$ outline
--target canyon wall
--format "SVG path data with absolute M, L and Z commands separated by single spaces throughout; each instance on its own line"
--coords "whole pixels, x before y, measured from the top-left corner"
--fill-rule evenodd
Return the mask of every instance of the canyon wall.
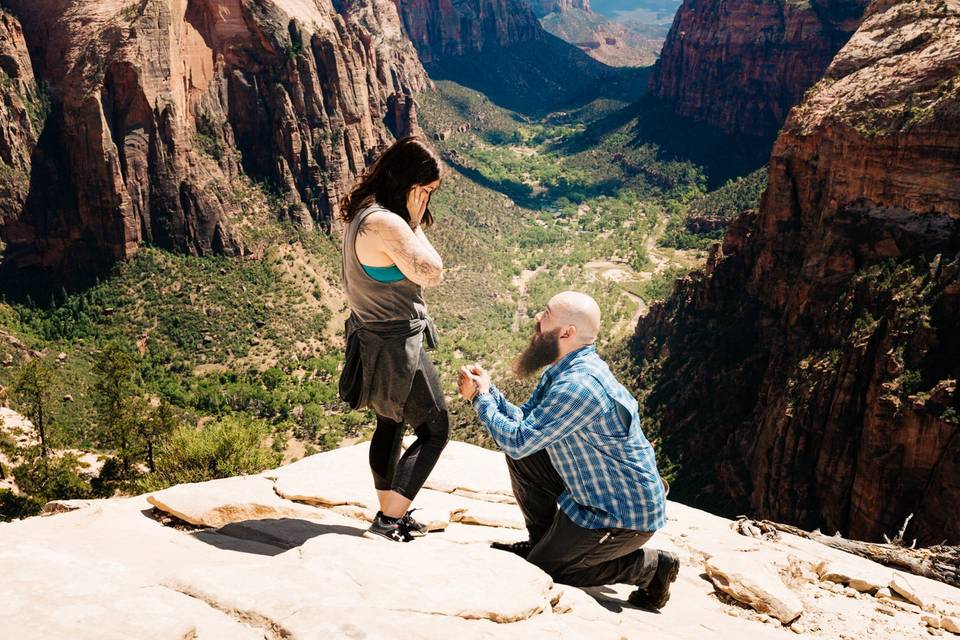
M 675 496 L 727 513 L 747 513 L 871 541 L 896 532 L 911 513 L 907 536 L 928 544 L 960 542 L 960 521 L 955 517 L 960 490 L 960 185 L 960 1 L 877 0 L 868 11 L 862 25 L 788 119 L 772 151 L 768 187 L 759 210 L 734 220 L 724 241 L 712 253 L 706 270 L 680 281 L 672 297 L 639 323 L 634 345 L 643 364 L 647 413 L 659 426 L 662 451 L 680 469 Z
M 406 32 L 416 47 L 422 61 L 427 64 L 450 58 L 543 39 L 544 32 L 530 7 L 518 0 L 395 0 L 404 24 Z
M 561 13 L 576 9 L 588 12 L 591 12 L 590 0 L 525 0 L 525 3 L 532 8 L 534 12 L 539 18 L 551 13 Z
M 306 227 L 329 226 L 340 197 L 374 152 L 392 139 L 387 122 L 410 129 L 407 96 L 430 85 L 410 41 L 405 38 L 395 6 L 390 0 L 361 0 L 345 4 L 291 0 L 111 0 L 57 0 L 39 5 L 31 0 L 12 0 L 8 4 L 22 24 L 35 71 L 49 93 L 50 109 L 33 155 L 28 194 L 21 210 L 4 211 L 0 235 L 7 245 L 3 267 L 19 272 L 28 268 L 69 282 L 71 275 L 96 273 L 146 243 L 194 254 L 242 254 L 243 203 L 235 184 L 244 174 L 267 185 L 285 204 L 276 215 Z
M 42 118 L 45 102 L 36 83 L 21 26 L 14 17 L 0 10 L 0 225 L 4 224 L 6 219 L 21 209 L 26 198 L 33 150 L 36 144 L 37 121 Z
M 685 0 L 675 18 L 650 81 L 650 92 L 668 104 L 677 114 L 710 124 L 727 133 L 739 133 L 772 138 L 786 119 L 789 109 L 799 102 L 805 91 L 818 81 L 836 53 L 856 28 L 869 0 L 813 0 L 809 3 L 790 0 Z

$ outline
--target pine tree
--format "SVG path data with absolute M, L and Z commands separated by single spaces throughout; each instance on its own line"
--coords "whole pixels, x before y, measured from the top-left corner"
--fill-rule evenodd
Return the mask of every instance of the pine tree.
M 155 472 L 156 468 L 154 455 L 156 446 L 171 434 L 179 423 L 178 419 L 172 407 L 167 401 L 163 400 L 151 413 L 146 419 L 140 421 L 140 435 L 146 444 L 146 460 L 150 473 Z
M 140 374 L 136 354 L 114 341 L 107 344 L 98 356 L 96 364 L 97 378 L 94 388 L 96 406 L 99 418 L 98 433 L 101 446 L 113 449 L 120 460 L 124 474 L 129 474 L 132 466 L 143 453 L 143 443 L 139 424 L 144 418 L 144 408 L 142 399 Z
M 39 436 L 41 457 L 46 458 L 49 450 L 47 434 L 47 430 L 50 402 L 50 393 L 55 381 L 55 374 L 51 367 L 40 358 L 34 358 L 21 365 L 13 383 L 14 394 L 18 402 L 18 407 L 32 422 Z

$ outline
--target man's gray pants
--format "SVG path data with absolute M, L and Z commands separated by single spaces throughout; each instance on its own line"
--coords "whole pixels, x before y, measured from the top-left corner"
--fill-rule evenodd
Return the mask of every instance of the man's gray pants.
M 580 587 L 596 586 L 622 583 L 644 587 L 649 585 L 657 568 L 658 550 L 642 548 L 644 544 L 653 536 L 653 532 L 614 528 L 590 529 L 582 528 L 569 519 L 557 506 L 557 499 L 565 489 L 562 479 L 553 466 L 546 451 L 541 451 L 517 461 L 506 456 L 514 493 L 525 520 L 533 547 L 526 559 L 541 568 L 557 582 Z

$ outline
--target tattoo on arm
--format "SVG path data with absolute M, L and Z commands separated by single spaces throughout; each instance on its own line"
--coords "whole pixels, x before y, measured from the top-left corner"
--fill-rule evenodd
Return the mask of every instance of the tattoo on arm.
M 417 237 L 416 233 L 410 230 L 402 220 L 398 221 L 377 219 L 376 228 L 387 254 L 391 256 L 404 274 L 416 283 L 427 286 L 436 286 L 442 282 L 443 264 L 438 254 L 427 247 L 427 243 Z

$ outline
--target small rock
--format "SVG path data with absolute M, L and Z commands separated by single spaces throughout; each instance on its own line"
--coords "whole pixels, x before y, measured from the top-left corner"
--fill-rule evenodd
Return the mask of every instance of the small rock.
M 42 508 L 40 516 L 49 516 L 76 510 L 90 506 L 94 501 L 82 499 L 76 499 L 74 500 L 56 500 L 47 502 Z
M 892 603 L 899 608 L 905 611 L 912 613 L 919 614 L 923 613 L 923 610 L 919 607 L 909 602 L 893 600 Z
M 74 401 L 74 397 L 72 395 L 68 394 L 63 396 L 63 401 L 66 402 L 72 402 Z
M 929 627 L 934 628 L 941 628 L 941 621 L 940 616 L 928 614 L 921 616 L 921 621 Z
M 894 600 L 894 597 L 891 591 L 888 587 L 885 587 L 880 589 L 875 593 L 875 597 L 880 600 Z
M 66 360 L 67 356 L 68 355 L 64 352 L 60 352 L 57 357 L 58 361 L 62 362 Z
M 849 582 L 849 587 L 861 593 L 866 593 L 870 594 L 874 593 L 879 589 L 879 585 L 875 584 L 870 581 L 857 578 L 852 578 Z
M 905 575 L 899 572 L 895 572 L 889 584 L 890 589 L 898 594 L 911 603 L 924 610 L 926 603 L 925 599 L 908 579 Z
M 784 624 L 788 624 L 800 616 L 803 611 L 803 605 L 798 596 L 785 585 L 775 571 L 768 566 L 757 562 L 740 553 L 717 554 L 705 562 L 706 572 L 717 589 L 762 613 L 768 613 Z
M 954 634 L 960 635 L 960 618 L 951 616 L 942 616 L 940 619 L 941 628 Z

